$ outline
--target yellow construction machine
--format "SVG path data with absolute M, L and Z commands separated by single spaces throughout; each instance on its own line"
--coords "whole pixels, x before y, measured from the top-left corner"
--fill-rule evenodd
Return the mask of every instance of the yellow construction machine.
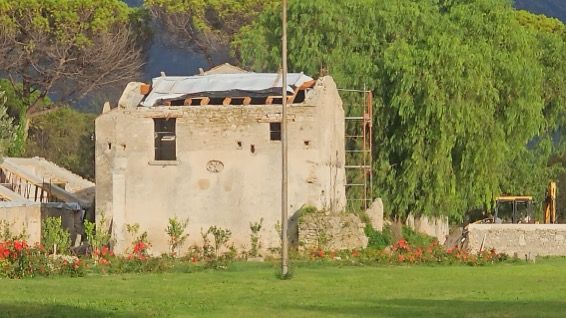
M 543 213 L 543 222 L 546 224 L 556 224 L 556 194 L 557 190 L 555 182 L 550 182 L 547 189 L 547 193 Z
M 481 216 L 475 214 L 476 220 L 475 223 L 471 214 L 468 224 L 503 223 L 528 224 L 537 223 L 533 211 L 533 200 L 532 196 L 500 196 L 495 199 L 495 205 L 493 213 L 487 216 L 485 210 Z M 543 207 L 543 217 L 542 222 L 546 224 L 553 224 L 557 222 L 556 213 L 556 198 L 557 188 L 555 182 L 550 182 L 547 188 L 546 195 Z M 455 240 L 447 240 L 448 246 L 453 246 L 466 247 L 468 240 L 468 226 L 465 224 L 459 237 Z
M 490 221 L 482 220 L 484 221 L 479 223 L 524 223 L 536 223 L 533 211 L 533 200 L 532 196 L 500 196 L 495 199 L 495 205 L 494 214 Z M 556 182 L 550 182 L 547 188 L 546 197 L 543 208 L 543 223 L 548 224 L 552 224 L 556 223 Z

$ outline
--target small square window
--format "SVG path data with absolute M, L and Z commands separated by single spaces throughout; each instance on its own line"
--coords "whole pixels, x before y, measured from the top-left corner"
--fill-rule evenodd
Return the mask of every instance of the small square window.
M 269 124 L 270 126 L 270 140 L 275 141 L 280 141 L 281 139 L 281 123 L 279 122 L 274 122 Z

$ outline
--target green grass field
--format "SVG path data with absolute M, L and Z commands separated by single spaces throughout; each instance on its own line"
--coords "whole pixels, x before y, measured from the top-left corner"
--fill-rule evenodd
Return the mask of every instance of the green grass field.
M 0 317 L 257 317 L 566 317 L 566 259 L 541 260 L 536 264 L 501 264 L 482 267 L 450 266 L 342 267 L 312 264 L 295 267 L 293 280 L 280 280 L 276 278 L 276 268 L 273 264 L 243 263 L 233 264 L 228 271 L 206 271 L 183 273 L 95 276 L 80 278 L 45 278 L 21 280 L 0 280 Z

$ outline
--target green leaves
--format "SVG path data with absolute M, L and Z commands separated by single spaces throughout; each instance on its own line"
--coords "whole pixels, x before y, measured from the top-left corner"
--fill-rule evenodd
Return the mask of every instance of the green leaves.
M 1 161 L 1 156 L 5 153 L 9 146 L 14 142 L 15 132 L 17 125 L 15 127 L 7 113 L 7 109 L 5 106 L 6 101 L 5 92 L 0 91 L 0 159 Z
M 77 45 L 86 45 L 90 44 L 89 38 L 98 32 L 108 32 L 117 24 L 126 23 L 134 10 L 129 8 L 126 4 L 120 1 L 101 0 L 0 0 L 0 14 L 3 18 L 0 22 L 0 26 L 10 29 L 26 27 L 29 33 L 49 33 L 60 41 L 70 41 Z
M 56 163 L 90 180 L 94 180 L 94 145 L 93 141 L 94 133 L 94 121 L 95 115 L 80 112 L 67 107 L 63 107 L 40 116 L 35 117 L 30 123 L 29 134 L 25 151 L 25 155 L 30 157 L 39 156 Z
M 291 1 L 289 8 L 289 62 L 291 71 L 302 71 L 315 76 L 327 70 L 342 88 L 372 88 L 375 97 L 374 122 L 374 166 L 376 195 L 382 197 L 391 214 L 404 216 L 409 213 L 460 217 L 467 210 L 490 205 L 493 198 L 505 191 L 540 194 L 554 169 L 546 163 L 556 148 L 551 142 L 544 150 L 526 144 L 536 137 L 544 139 L 563 124 L 565 101 L 562 97 L 566 80 L 563 26 L 560 22 L 542 17 L 531 17 L 512 8 L 510 2 L 497 0 L 453 1 L 372 0 L 346 1 L 317 0 L 313 1 Z M 278 9 L 264 11 L 253 25 L 242 30 L 233 43 L 245 64 L 258 71 L 276 70 L 280 62 L 280 17 Z M 512 180 L 519 170 L 524 181 L 518 183 Z
M 41 240 L 49 254 L 56 254 L 60 253 L 64 254 L 68 253 L 71 245 L 70 233 L 62 226 L 62 217 L 48 217 L 42 221 L 42 235 Z

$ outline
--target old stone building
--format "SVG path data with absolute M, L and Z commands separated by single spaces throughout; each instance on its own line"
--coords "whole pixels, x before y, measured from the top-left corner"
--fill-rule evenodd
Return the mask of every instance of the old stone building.
M 248 73 L 225 64 L 211 71 L 188 77 L 162 76 L 154 79 L 151 86 L 140 83 L 129 83 L 116 108 L 105 106 L 104 113 L 96 119 L 96 213 L 99 218 L 103 213 L 109 221 L 117 253 L 124 252 L 132 239 L 127 232 L 127 224 L 139 224 L 142 231 L 147 231 L 154 253 L 168 252 L 168 238 L 165 232 L 169 218 L 189 219 L 189 240 L 185 245 L 202 242 L 200 233 L 212 225 L 230 229 L 236 248 L 249 247 L 250 222 L 258 222 L 263 218 L 262 241 L 264 248 L 279 247 L 281 175 L 281 80 L 280 74 Z M 336 85 L 331 77 L 323 77 L 315 81 L 302 74 L 289 74 L 288 132 L 289 136 L 289 198 L 291 222 L 297 219 L 293 216 L 304 204 L 332 210 L 341 210 L 345 206 L 344 135 L 344 112 Z M 297 233 L 289 233 L 293 241 Z

